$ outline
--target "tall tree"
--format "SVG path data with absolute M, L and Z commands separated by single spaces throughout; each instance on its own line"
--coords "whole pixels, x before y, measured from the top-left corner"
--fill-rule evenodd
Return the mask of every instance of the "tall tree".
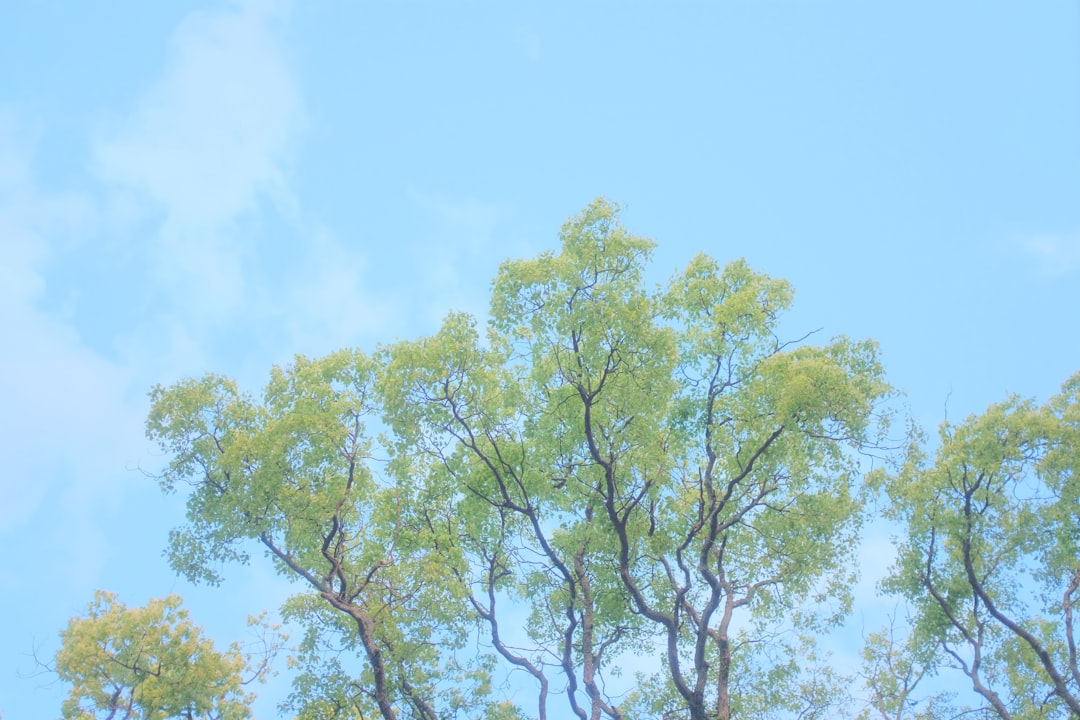
M 824 347 L 792 346 L 777 339 L 777 325 L 792 296 L 787 284 L 753 272 L 741 261 L 724 268 L 700 255 L 664 290 L 648 291 L 643 276 L 653 243 L 626 233 L 618 221 L 618 208 L 600 199 L 562 228 L 562 252 L 504 264 L 494 283 L 490 331 L 482 340 L 469 318 L 453 315 L 435 338 L 389 348 L 386 391 L 389 420 L 409 451 L 430 457 L 429 472 L 446 478 L 451 494 L 489 523 L 468 527 L 475 576 L 473 606 L 490 627 L 492 643 L 509 662 L 525 668 L 539 682 L 541 718 L 549 680 L 543 668 L 512 652 L 499 638 L 494 602 L 500 586 L 531 600 L 530 642 L 536 656 L 550 658 L 561 675 L 570 709 L 579 718 L 621 717 L 624 711 L 603 694 L 597 680 L 619 651 L 658 647 L 665 660 L 664 691 L 649 712 L 728 719 L 744 700 L 742 716 L 750 716 L 749 700 L 732 696 L 739 672 L 761 676 L 778 668 L 753 646 L 771 631 L 831 621 L 837 613 L 802 612 L 827 601 L 838 612 L 846 608 L 860 508 L 852 490 L 859 471 L 851 452 L 865 445 L 876 405 L 886 392 L 873 344 L 839 339 Z M 796 672 L 774 673 L 799 685 Z
M 884 483 L 890 502 L 888 514 L 906 526 L 895 568 L 884 587 L 908 598 L 916 612 L 912 639 L 917 650 L 963 672 L 989 712 L 1002 719 L 1080 717 L 1080 670 L 1078 666 L 1075 609 L 1080 580 L 1080 375 L 1076 375 L 1044 406 L 1015 396 L 957 425 L 946 423 L 941 426 L 939 445 L 932 462 L 916 443 L 901 471 Z
M 822 347 L 780 341 L 778 323 L 792 296 L 787 284 L 753 272 L 741 260 L 724 267 L 700 255 L 665 288 L 650 289 L 644 277 L 653 243 L 623 230 L 616 205 L 598 199 L 562 228 L 560 252 L 503 264 L 493 286 L 490 325 L 483 334 L 468 315 L 450 314 L 436 335 L 383 348 L 372 358 L 351 350 L 275 370 L 261 402 L 242 394 L 225 378 L 214 376 L 155 390 L 149 429 L 173 457 L 162 484 L 192 483 L 188 527 L 173 535 L 171 558 L 188 577 L 217 581 L 218 562 L 246 558 L 244 541 L 260 542 L 283 572 L 303 579 L 314 591 L 289 606 L 311 629 L 300 654 L 307 669 L 295 696 L 301 708 L 323 703 L 310 715 L 445 718 L 464 710 L 504 717 L 517 711 L 483 699 L 493 661 L 522 672 L 536 685 L 535 713 L 593 720 L 645 715 L 688 718 L 776 716 L 763 696 L 807 717 L 827 715 L 830 685 L 778 649 L 838 618 L 848 604 L 854 541 L 862 514 L 855 490 L 860 474 L 857 451 L 872 443 L 876 412 L 887 391 L 873 344 L 839 338 Z M 663 657 L 649 693 L 619 698 L 608 681 L 629 652 Z M 473 666 L 457 660 L 473 627 L 488 650 Z M 364 424 L 379 417 L 389 432 L 375 443 Z M 341 651 L 354 650 L 365 662 L 354 670 Z M 327 632 L 335 638 L 335 654 L 327 654 Z

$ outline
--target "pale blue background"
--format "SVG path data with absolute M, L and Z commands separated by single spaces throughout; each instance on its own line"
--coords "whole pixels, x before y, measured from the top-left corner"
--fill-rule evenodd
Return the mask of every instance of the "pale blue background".
M 745 256 L 755 268 L 791 280 L 798 292 L 788 328 L 875 338 L 917 421 L 930 426 L 974 412 L 1012 392 L 1044 398 L 1080 366 L 1080 12 L 1076 2 L 682 2 L 358 3 L 5 0 L 0 6 L 0 485 L 0 711 L 7 720 L 56 716 L 63 690 L 34 665 L 56 651 L 58 631 L 101 587 L 119 592 L 130 605 L 173 591 L 186 595 L 193 614 L 220 642 L 244 638 L 244 616 L 278 603 L 289 591 L 264 568 L 237 571 L 220 591 L 193 589 L 165 568 L 159 554 L 183 509 L 141 475 L 162 462 L 142 433 L 149 386 L 210 370 L 232 374 L 256 390 L 272 364 L 353 344 L 365 348 L 430 331 L 450 308 L 484 313 L 489 283 L 501 259 L 552 249 L 561 222 L 601 193 L 623 204 L 628 228 L 658 241 L 653 278 L 659 282 L 701 250 L 724 260 Z M 875 628 L 888 602 L 873 599 L 873 578 L 888 561 L 886 533 L 871 529 L 864 554 L 869 564 L 851 634 Z M 273 717 L 285 684 L 282 677 L 257 706 L 261 717 Z

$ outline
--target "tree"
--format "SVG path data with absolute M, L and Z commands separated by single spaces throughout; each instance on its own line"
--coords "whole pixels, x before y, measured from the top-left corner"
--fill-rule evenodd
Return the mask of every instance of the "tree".
M 190 620 L 177 595 L 152 600 L 144 607 L 129 609 L 111 593 L 99 591 L 84 617 L 73 618 L 62 633 L 62 646 L 56 655 L 54 668 L 61 680 L 73 685 L 63 708 L 63 717 L 77 720 L 138 718 L 142 720 L 234 720 L 251 717 L 248 705 L 252 697 L 243 690 L 245 684 L 264 675 L 269 663 L 269 653 L 254 668 L 236 643 L 220 654 L 211 643 Z
M 166 492 L 185 482 L 194 486 L 187 502 L 189 526 L 172 532 L 168 558 L 175 569 L 193 581 L 220 582 L 219 567 L 225 561 L 248 560 L 247 540 L 260 544 L 282 574 L 303 581 L 312 593 L 290 600 L 285 615 L 309 627 L 298 658 L 303 671 L 293 702 L 301 717 L 398 717 L 403 707 L 410 717 L 433 720 L 464 702 L 444 686 L 459 677 L 451 651 L 463 641 L 460 589 L 445 572 L 456 563 L 443 529 L 452 507 L 426 502 L 421 483 L 379 475 L 374 443 L 364 424 L 377 417 L 376 363 L 358 351 L 343 350 L 316 361 L 299 358 L 288 369 L 275 368 L 261 402 L 241 393 L 230 379 L 212 375 L 153 390 L 148 432 L 173 456 L 160 481 Z M 364 668 L 354 674 L 351 658 L 341 663 L 340 656 L 360 655 Z M 319 674 L 318 692 L 305 691 L 313 671 Z
M 695 718 L 730 716 L 733 662 L 755 663 L 751 642 L 783 619 L 812 627 L 815 619 L 797 612 L 803 600 L 831 598 L 842 611 L 851 568 L 850 550 L 860 516 L 852 485 L 858 475 L 849 450 L 865 443 L 868 420 L 885 390 L 872 344 L 838 340 L 824 348 L 791 348 L 775 336 L 779 316 L 791 301 L 788 284 L 754 273 L 741 261 L 723 268 L 701 255 L 662 292 L 648 293 L 642 275 L 652 244 L 621 229 L 614 206 L 599 200 L 562 229 L 562 253 L 504 264 L 494 284 L 491 331 L 484 344 L 468 318 L 451 316 L 436 338 L 389 349 L 389 420 L 408 448 L 435 458 L 429 472 L 447 474 L 465 503 L 495 508 L 499 521 L 470 539 L 474 547 L 489 549 L 479 564 L 491 578 L 527 577 L 518 594 L 534 599 L 532 642 L 561 662 L 571 708 L 578 716 L 621 715 L 591 684 L 606 656 L 590 657 L 590 651 L 662 643 L 670 705 Z M 576 650 L 592 713 L 576 706 L 572 662 Z M 756 636 L 735 637 L 736 614 L 743 609 L 753 615 Z M 493 627 L 492 642 L 510 663 L 524 663 L 499 647 L 491 598 L 480 613 Z M 535 576 L 515 573 L 512 563 L 523 556 L 543 566 Z M 591 587 L 601 587 L 610 604 L 598 613 Z M 529 668 L 544 692 L 546 680 L 538 668 Z M 489 581 L 480 583 L 481 594 L 493 598 Z M 549 621 L 545 634 L 535 619 Z M 539 593 L 536 583 L 554 585 Z
M 759 698 L 789 687 L 785 709 L 824 717 L 833 688 L 789 655 L 848 608 L 855 535 L 861 520 L 858 451 L 873 444 L 880 401 L 888 394 L 873 344 L 839 338 L 821 347 L 780 341 L 777 326 L 792 297 L 788 284 L 754 272 L 741 260 L 724 267 L 700 255 L 665 288 L 647 289 L 644 272 L 653 244 L 622 229 L 616 206 L 599 199 L 563 226 L 561 252 L 503 264 L 494 282 L 490 326 L 481 334 L 473 317 L 452 313 L 434 336 L 383 347 L 372 358 L 352 350 L 274 370 L 261 402 L 240 393 L 231 381 L 215 376 L 154 390 L 149 430 L 173 458 L 162 479 L 166 490 L 190 482 L 189 526 L 172 536 L 173 565 L 192 578 L 219 581 L 215 563 L 247 558 L 244 539 L 261 543 L 284 572 L 303 579 L 315 592 L 289 606 L 310 628 L 303 659 L 315 677 L 332 676 L 338 716 L 405 716 L 433 720 L 464 710 L 505 717 L 506 706 L 486 699 L 496 661 L 532 677 L 541 720 L 555 700 L 577 718 L 777 716 Z M 664 658 L 641 682 L 656 690 L 618 698 L 607 682 L 628 651 Z M 476 628 L 487 648 L 473 664 L 458 660 Z M 363 423 L 382 420 L 388 432 L 376 443 Z M 350 673 L 347 653 L 356 651 L 366 661 Z M 299 690 L 300 709 L 314 697 Z
M 909 599 L 914 609 L 913 645 L 923 656 L 932 655 L 963 673 L 990 713 L 1002 719 L 1080 717 L 1080 671 L 1077 660 L 1075 607 L 1080 580 L 1080 402 L 1080 375 L 1076 375 L 1043 407 L 1015 396 L 957 425 L 943 423 L 933 463 L 915 443 L 900 471 L 882 483 L 889 497 L 888 515 L 906 527 L 896 564 L 884 587 Z

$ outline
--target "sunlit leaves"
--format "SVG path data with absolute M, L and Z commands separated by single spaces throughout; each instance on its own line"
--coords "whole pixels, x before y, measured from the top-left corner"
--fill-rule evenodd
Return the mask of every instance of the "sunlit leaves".
M 599 199 L 563 226 L 560 251 L 504 264 L 494 282 L 490 333 L 483 339 L 462 316 L 450 316 L 436 336 L 388 348 L 384 392 L 395 434 L 407 438 L 415 467 L 427 467 L 459 502 L 461 543 L 500 571 L 485 583 L 474 574 L 474 590 L 498 589 L 528 600 L 528 635 L 539 656 L 559 657 L 562 647 L 585 667 L 589 648 L 606 637 L 622 648 L 656 647 L 665 635 L 674 643 L 665 672 L 703 713 L 705 699 L 689 686 L 718 684 L 716 647 L 731 647 L 731 611 L 745 615 L 743 622 L 831 621 L 848 606 L 855 534 L 861 517 L 854 451 L 874 442 L 875 412 L 887 389 L 873 344 L 837 339 L 823 347 L 785 344 L 778 336 L 780 317 L 792 300 L 788 284 L 754 272 L 741 260 L 723 267 L 701 254 L 665 288 L 648 289 L 643 276 L 653 243 L 624 231 L 615 205 Z M 801 612 L 808 602 L 824 612 Z
M 248 705 L 252 697 L 241 688 L 250 669 L 237 644 L 222 653 L 217 651 L 211 641 L 190 621 L 177 596 L 151 600 L 145 607 L 128 608 L 112 594 L 98 591 L 85 616 L 72 619 L 62 634 L 63 645 L 56 657 L 55 670 L 61 679 L 72 686 L 63 708 L 63 717 L 84 720 L 95 718 L 138 718 L 142 720 L 238 720 L 250 716 Z
M 358 351 L 344 350 L 319 359 L 297 357 L 291 366 L 274 368 L 261 400 L 239 394 L 232 383 L 213 376 L 154 390 L 148 431 L 173 457 L 161 480 L 167 489 L 181 482 L 194 486 L 188 498 L 188 525 L 173 533 L 169 557 L 176 568 L 193 580 L 220 581 L 219 567 L 229 560 L 246 560 L 251 546 L 260 544 L 282 574 L 304 582 L 318 595 L 320 612 L 340 615 L 336 624 L 327 626 L 318 614 L 300 613 L 296 618 L 318 624 L 367 659 L 378 672 L 362 688 L 379 699 L 369 701 L 386 713 L 410 686 L 427 695 L 444 672 L 437 648 L 462 642 L 463 633 L 456 607 L 460 593 L 448 572 L 452 550 L 438 538 L 445 533 L 446 506 L 428 504 L 434 499 L 418 484 L 384 474 L 369 424 L 376 421 L 381 410 L 374 389 L 376 368 L 372 360 Z
M 890 498 L 889 514 L 905 525 L 897 563 L 884 587 L 906 596 L 917 610 L 914 636 L 923 653 L 937 651 L 944 662 L 962 669 L 975 689 L 1000 717 L 1059 717 L 1080 715 L 1080 676 L 1075 649 L 1076 618 L 1072 610 L 1080 576 L 1077 536 L 1077 375 L 1044 406 L 1014 397 L 956 425 L 943 424 L 938 448 L 932 463 L 915 445 L 901 471 L 886 486 Z
M 172 459 L 161 480 L 166 491 L 189 484 L 188 525 L 172 536 L 171 560 L 187 577 L 217 582 L 221 566 L 261 545 L 281 572 L 306 582 L 312 593 L 291 601 L 287 612 L 309 630 L 295 658 L 301 671 L 292 706 L 303 717 L 375 715 L 433 720 L 463 712 L 513 718 L 519 711 L 487 698 L 495 655 L 536 682 L 538 714 L 558 701 L 560 716 L 624 718 L 627 711 L 604 683 L 625 653 L 660 653 L 656 676 L 644 682 L 663 691 L 656 703 L 625 700 L 648 713 L 677 708 L 695 720 L 768 705 L 762 677 L 771 693 L 792 692 L 781 708 L 814 717 L 832 705 L 832 690 L 793 658 L 813 654 L 800 644 L 786 656 L 753 653 L 754 644 L 796 629 L 816 632 L 835 620 L 849 605 L 855 536 L 862 518 L 859 452 L 875 444 L 880 403 L 888 393 L 874 344 L 838 338 L 819 346 L 781 339 L 780 319 L 793 300 L 790 286 L 736 261 L 724 266 L 701 254 L 665 286 L 651 287 L 644 281 L 653 243 L 622 228 L 618 206 L 600 198 L 562 226 L 559 251 L 502 264 L 493 284 L 490 325 L 484 333 L 467 314 L 450 314 L 435 335 L 385 346 L 370 357 L 350 349 L 274 369 L 261 398 L 244 395 L 227 379 L 213 375 L 154 390 L 148 430 Z M 463 650 L 475 636 L 481 650 L 465 663 Z

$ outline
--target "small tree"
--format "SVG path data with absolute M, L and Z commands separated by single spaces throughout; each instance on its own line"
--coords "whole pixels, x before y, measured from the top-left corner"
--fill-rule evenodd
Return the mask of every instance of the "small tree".
M 273 648 L 253 668 L 237 643 L 223 653 L 216 651 L 211 641 L 190 620 L 177 595 L 151 600 L 145 607 L 128 608 L 111 593 L 98 591 L 85 616 L 72 619 L 61 635 L 62 645 L 55 658 L 55 673 L 72 687 L 62 709 L 63 717 L 76 720 L 137 718 L 141 720 L 239 720 L 250 716 L 249 703 L 253 697 L 242 689 L 246 683 L 265 674 Z

